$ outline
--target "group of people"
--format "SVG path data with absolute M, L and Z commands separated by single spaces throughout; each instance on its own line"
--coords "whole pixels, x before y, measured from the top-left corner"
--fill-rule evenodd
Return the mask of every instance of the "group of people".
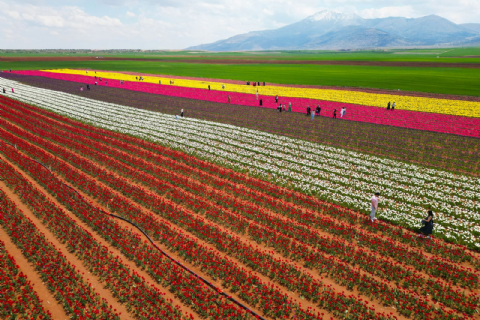
M 391 102 L 388 102 L 387 106 L 387 110 L 395 110 L 396 103 L 394 101 L 392 105 Z
M 3 88 L 2 89 L 3 94 L 6 94 L 6 90 L 7 89 Z M 14 88 L 12 86 L 11 90 L 13 94 L 14 92 Z
M 427 211 L 427 216 L 423 219 L 421 221 L 422 227 L 418 230 L 419 232 L 418 236 L 421 237 L 425 237 L 430 238 L 433 232 L 434 222 L 434 218 L 432 209 Z M 377 219 L 375 215 L 378 209 L 380 193 L 376 192 L 372 198 L 371 201 L 371 206 L 370 219 L 373 224 Z
M 261 86 L 261 83 L 259 82 L 252 82 L 248 81 L 247 80 L 246 85 Z M 265 82 L 263 82 L 263 86 L 265 86 Z

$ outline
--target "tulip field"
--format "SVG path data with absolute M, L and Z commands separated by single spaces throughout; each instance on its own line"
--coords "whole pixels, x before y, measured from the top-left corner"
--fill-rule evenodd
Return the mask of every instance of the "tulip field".
M 275 319 L 308 320 L 359 319 L 480 319 L 480 179 L 475 174 L 459 173 L 301 139 L 293 135 L 273 133 L 197 117 L 184 117 L 89 97 L 38 87 L 0 75 L 0 103 L 0 319 Z M 475 143 L 480 137 L 480 102 L 317 89 L 257 87 L 266 104 L 258 105 L 256 87 L 216 82 L 148 77 L 142 82 L 127 74 L 96 72 L 103 82 L 92 84 L 93 71 L 66 69 L 41 71 L 14 71 L 15 74 L 91 84 L 91 93 L 106 86 L 117 88 L 116 94 L 128 96 L 136 92 L 169 97 L 221 103 L 230 95 L 232 107 L 263 107 L 276 114 L 274 97 L 278 94 L 283 103 L 293 102 L 292 112 L 304 112 L 303 107 L 320 105 L 327 118 L 334 109 L 348 108 L 344 121 L 392 126 L 461 137 Z M 428 208 L 435 212 L 435 228 L 432 238 L 417 237 Z M 368 218 L 372 193 L 381 192 L 377 221 Z M 383 104 L 394 98 L 399 110 L 386 111 Z M 26 259 L 34 272 L 27 272 L 17 260 Z

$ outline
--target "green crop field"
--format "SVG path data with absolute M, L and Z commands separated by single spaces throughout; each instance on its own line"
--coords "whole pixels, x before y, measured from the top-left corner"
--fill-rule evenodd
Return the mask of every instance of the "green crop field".
M 57 56 L 66 57 L 76 57 L 95 56 L 125 58 L 156 59 L 166 60 L 193 59 L 244 59 L 261 60 L 265 59 L 274 60 L 289 60 L 350 61 L 399 61 L 422 62 L 453 63 L 480 63 L 480 47 L 472 48 L 447 48 L 425 49 L 397 49 L 346 51 L 297 50 L 293 51 L 226 52 L 177 51 L 162 51 L 118 50 L 95 51 L 87 50 L 0 50 L 0 57 L 53 57 Z
M 393 89 L 399 89 L 405 91 L 413 91 L 476 96 L 480 96 L 480 69 L 454 68 L 427 68 L 330 65 L 274 64 L 258 64 L 236 65 L 207 64 L 142 61 L 57 61 L 31 62 L 0 62 L 1 70 L 14 69 L 30 70 L 39 69 L 72 68 L 85 68 L 116 71 L 127 71 L 171 75 L 252 81 L 261 81 L 284 84 L 298 84 Z

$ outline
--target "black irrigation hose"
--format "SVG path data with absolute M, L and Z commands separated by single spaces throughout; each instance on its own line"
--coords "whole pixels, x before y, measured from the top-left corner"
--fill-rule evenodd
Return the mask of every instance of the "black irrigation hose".
M 194 272 L 169 255 L 154 243 L 150 237 L 143 229 L 133 222 L 129 220 L 119 216 L 112 214 L 106 212 L 100 208 L 99 208 L 101 212 L 112 217 L 122 220 L 130 224 L 139 230 L 160 253 L 165 256 L 169 259 L 174 263 L 197 278 L 220 295 L 224 297 L 240 307 L 251 314 L 257 319 L 266 320 L 265 318 L 259 315 L 254 311 L 250 309 L 242 303 L 225 293 L 207 280 Z M 46 166 L 42 163 L 30 157 L 26 156 L 29 159 L 44 167 L 55 178 L 62 184 L 77 194 L 83 201 L 87 202 L 84 197 L 80 195 L 80 194 L 77 190 L 65 183 L 60 179 L 56 178 L 52 171 Z M 5 141 L 2 141 L 8 144 L 17 149 L 16 145 L 13 145 Z M 5 180 L 6 178 L 2 179 L 1 181 Z

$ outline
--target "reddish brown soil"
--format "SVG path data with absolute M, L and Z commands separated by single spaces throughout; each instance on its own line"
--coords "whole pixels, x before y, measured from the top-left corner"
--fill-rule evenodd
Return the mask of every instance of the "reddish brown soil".
M 0 225 L 0 237 L 5 245 L 6 251 L 13 256 L 19 268 L 27 277 L 38 296 L 44 309 L 52 314 L 52 319 L 69 319 L 69 316 L 65 312 L 61 305 L 58 303 L 53 295 L 47 288 L 41 278 L 27 259 L 23 256 L 22 252 L 11 240 L 7 233 L 3 229 Z M 4 182 L 0 182 L 0 189 L 6 193 L 7 197 L 13 201 L 17 196 L 6 186 Z M 17 204 L 18 208 L 25 213 L 26 206 L 22 202 L 21 206 Z
M 367 299 L 371 304 L 375 306 L 375 310 L 379 312 L 385 312 L 387 313 L 392 312 L 400 319 L 404 318 L 399 314 L 392 308 L 388 308 L 383 306 L 375 301 L 370 300 L 372 299 Z M 323 279 L 324 283 L 331 286 L 340 292 L 346 290 L 349 294 L 353 294 L 358 295 L 358 291 L 352 291 L 338 285 L 332 279 Z M 248 244 L 252 244 L 256 245 L 252 241 L 248 236 L 241 235 L 237 235 L 244 243 Z M 190 267 L 203 276 L 207 278 L 211 278 L 206 275 L 198 268 L 188 263 L 185 263 Z M 196 239 L 198 242 L 207 247 L 211 250 L 217 251 L 214 246 L 212 246 L 199 239 Z M 208 222 L 212 225 L 228 233 L 231 233 L 224 227 L 213 222 Z M 295 265 L 298 269 L 306 271 L 311 274 L 311 272 L 304 269 L 301 265 L 293 261 L 288 261 L 293 265 Z M 273 254 L 275 258 L 280 260 L 285 259 L 282 255 L 276 253 Z M 270 280 L 264 276 L 260 274 L 256 274 L 258 277 L 267 282 Z M 296 294 L 289 293 L 289 295 L 298 300 L 302 299 Z M 243 265 L 237 259 L 230 257 L 228 258 L 240 265 Z M 191 215 L 201 217 L 186 208 L 183 209 L 191 214 Z M 259 245 L 261 249 L 270 251 L 271 249 L 264 246 L 265 245 Z M 135 182 L 129 179 L 130 184 L 139 186 L 143 188 L 143 186 L 139 185 Z M 211 279 L 214 284 L 215 282 L 217 286 L 222 287 L 220 281 L 214 281 Z M 117 192 L 109 188 L 104 185 L 113 194 L 119 195 Z M 169 253 L 176 259 L 182 259 L 174 253 Z M 313 278 L 318 280 L 321 279 L 319 275 L 314 274 Z M 270 214 L 268 215 L 279 216 L 272 212 L 267 212 Z M 254 271 L 245 266 L 241 266 L 252 272 Z M 108 169 L 102 166 L 97 164 L 97 166 L 103 169 Z M 371 276 L 376 279 L 381 281 L 381 279 L 376 276 Z M 370 252 L 374 255 L 379 256 L 379 253 Z M 393 287 L 397 286 L 392 282 L 389 284 Z M 222 192 L 226 196 L 231 196 L 233 195 Z M 191 193 L 190 197 L 196 198 L 196 196 Z M 328 235 L 320 231 L 319 233 L 323 235 L 328 236 Z M 307 304 L 308 307 L 316 307 L 313 305 Z M 142 208 L 145 213 L 147 210 L 146 208 Z M 386 258 L 394 263 L 393 259 Z M 137 233 L 141 236 L 140 232 L 134 231 Z M 216 210 L 223 210 L 220 207 Z M 197 238 L 192 234 L 190 235 L 195 238 Z M 93 201 L 93 199 L 89 199 L 89 201 Z M 284 291 L 288 291 L 285 287 Z M 365 249 L 369 252 L 371 250 Z M 361 271 L 362 274 L 366 272 Z M 270 211 L 269 209 L 264 212 Z M 293 225 L 295 223 L 292 221 Z M 166 251 L 168 252 L 168 248 Z M 220 255 L 224 255 L 220 253 Z
M 248 235 L 234 235 L 239 237 L 243 243 L 252 245 L 261 249 L 270 251 L 275 258 L 289 263 L 296 266 L 301 270 L 305 270 L 301 264 L 283 256 L 276 252 L 271 248 L 269 248 L 264 245 L 259 245 L 251 240 Z M 167 249 L 163 245 L 157 244 L 163 249 L 176 259 L 180 261 L 200 275 L 208 279 L 220 287 L 222 287 L 220 281 L 215 281 L 209 276 L 204 273 L 200 268 L 196 267 L 191 264 L 184 261 L 181 257 Z M 26 177 L 38 188 L 44 193 L 58 206 L 65 210 L 69 216 L 75 220 L 81 226 L 93 234 L 96 234 L 89 227 L 85 225 L 78 219 L 61 205 L 42 188 L 31 178 L 21 170 L 18 170 Z M 369 305 L 374 305 L 376 312 L 393 313 L 399 319 L 406 319 L 393 308 L 385 307 L 376 301 L 371 299 L 366 298 L 362 295 L 363 299 L 369 302 Z M 321 281 L 328 285 L 331 285 L 338 293 L 343 291 L 349 294 L 353 294 L 358 295 L 358 292 L 349 290 L 337 284 L 330 278 L 325 278 Z M 188 231 L 184 230 L 181 231 L 195 239 L 199 243 L 216 252 L 221 256 L 226 256 L 220 252 L 212 245 L 205 241 L 199 239 Z M 303 306 L 310 307 L 310 306 L 317 310 L 318 308 L 304 300 L 302 302 L 299 294 L 288 291 L 287 289 L 280 286 L 281 289 L 291 297 L 296 300 L 301 301 Z M 266 277 L 254 271 L 250 268 L 244 265 L 236 259 L 229 256 L 228 258 L 236 263 L 246 270 L 251 272 L 266 282 L 272 282 Z M 41 226 L 41 223 L 35 217 L 31 217 L 40 230 L 46 234 L 49 238 L 53 237 L 45 227 Z M 121 253 L 97 236 L 97 238 L 102 244 L 106 246 L 116 255 L 123 257 Z M 149 186 L 140 185 L 131 179 L 129 178 L 125 178 L 133 185 L 140 186 L 147 192 L 152 192 Z M 228 233 L 232 233 L 228 229 L 212 221 L 208 221 L 207 223 L 216 227 Z M 104 185 L 103 182 L 97 181 L 98 184 L 108 189 L 113 194 L 120 197 L 124 197 L 120 193 Z M 92 198 L 81 193 L 87 200 L 95 203 L 96 205 L 101 206 L 109 212 L 108 206 L 105 207 Z M 57 161 L 63 165 L 69 166 L 72 170 L 79 171 L 69 162 L 59 160 Z M 184 207 L 183 209 L 192 215 L 203 219 L 203 216 Z M 122 222 L 120 225 L 142 236 L 137 230 L 133 230 L 130 226 Z M 81 262 L 76 260 L 75 256 L 71 257 L 71 254 L 66 257 L 76 265 Z M 315 272 L 308 270 L 308 273 L 312 274 L 315 279 L 319 279 L 322 277 Z M 138 204 L 136 205 L 142 208 L 143 213 L 155 215 L 142 206 Z M 274 215 L 279 215 L 265 208 L 265 214 Z M 144 274 L 133 265 L 133 263 L 128 264 L 143 276 Z M 192 198 L 202 197 L 185 191 Z M 97 163 L 94 164 L 98 167 L 110 171 L 109 169 Z M 226 196 L 230 197 L 235 195 L 222 191 L 221 193 Z M 57 242 L 54 242 L 55 245 L 65 250 L 63 246 L 57 244 Z M 108 300 L 109 302 L 114 301 L 113 297 L 109 296 Z M 150 278 L 147 274 L 145 277 L 151 284 Z M 170 299 L 174 300 L 174 304 L 178 304 L 175 298 L 173 297 Z M 111 171 L 113 175 L 118 175 L 118 172 Z M 157 217 L 160 222 L 165 221 L 161 218 Z M 395 284 L 389 283 L 390 286 L 395 287 Z M 80 157 L 85 159 L 83 155 L 77 154 Z M 29 217 L 34 215 L 29 211 Z M 233 294 L 234 297 L 238 298 L 238 295 Z M 16 126 L 21 129 L 24 130 L 21 126 Z M 97 284 L 95 283 L 95 288 L 97 291 Z M 375 256 L 380 254 L 374 252 Z M 328 313 L 322 310 L 321 310 L 322 313 Z M 180 205 L 175 205 L 178 207 L 183 207 Z M 217 209 L 222 209 L 219 205 Z M 174 227 L 177 229 L 182 229 L 178 227 Z M 362 274 L 367 272 L 361 271 Z M 313 213 L 317 215 L 321 213 Z M 291 221 L 294 225 L 295 221 Z M 21 201 L 18 198 L 17 201 Z M 372 277 L 376 278 L 378 277 L 374 276 Z
M 22 211 L 24 215 L 32 221 L 40 232 L 44 234 L 48 241 L 55 246 L 56 249 L 60 251 L 82 276 L 85 282 L 91 285 L 98 294 L 103 298 L 105 298 L 112 307 L 121 313 L 121 318 L 126 319 L 133 320 L 134 318 L 127 310 L 124 305 L 120 304 L 112 295 L 109 290 L 105 289 L 103 285 L 96 276 L 92 275 L 89 271 L 75 255 L 69 252 L 69 250 L 63 244 L 59 242 L 55 236 L 32 212 L 21 200 L 18 196 L 11 192 L 8 194 L 10 200 L 14 202 L 17 207 Z M 48 194 L 32 179 L 26 173 L 21 170 L 14 164 L 8 160 L 4 156 L 0 156 L 1 159 L 13 167 L 32 183 L 35 187 L 39 189 L 46 195 Z M 29 279 L 32 274 L 30 271 L 27 275 Z M 17 259 L 18 254 L 13 256 Z M 49 298 L 48 301 L 52 302 Z M 64 315 L 63 309 L 61 309 Z M 54 316 L 53 319 L 57 319 Z
M 297 88 L 333 89 L 336 90 L 353 91 L 382 94 L 388 94 L 404 96 L 426 97 L 430 98 L 447 99 L 480 102 L 480 97 L 454 95 L 446 94 L 428 93 L 408 91 L 403 91 L 368 88 L 346 87 L 311 85 L 278 84 L 272 83 L 266 83 L 266 86 L 277 86 Z M 245 85 L 246 81 L 229 80 L 210 78 L 189 77 L 169 75 L 153 74 L 122 71 L 95 70 L 93 71 L 106 72 L 110 72 L 121 73 L 131 75 L 146 76 L 161 77 L 175 79 L 184 79 L 202 81 L 215 82 L 220 83 Z

